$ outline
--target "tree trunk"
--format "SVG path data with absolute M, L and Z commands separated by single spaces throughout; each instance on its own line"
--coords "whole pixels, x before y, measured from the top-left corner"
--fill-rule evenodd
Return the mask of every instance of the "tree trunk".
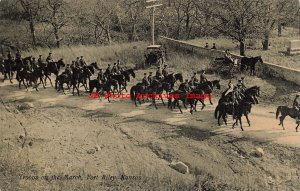
M 281 37 L 282 35 L 282 26 L 280 22 L 278 25 L 278 37 Z
M 34 21 L 30 20 L 32 21 L 28 21 L 30 22 L 30 28 L 32 39 L 32 43 L 35 48 L 36 44 L 36 36 L 35 32 Z
M 108 29 L 104 30 L 106 31 L 107 40 L 109 44 L 110 46 L 111 44 L 111 39 L 110 30 Z
M 240 54 L 241 56 L 245 56 L 245 42 L 246 41 L 242 40 L 240 42 Z
M 60 43 L 61 39 L 59 37 L 58 32 L 58 28 L 56 27 L 54 27 L 54 33 L 56 41 L 56 44 L 57 48 L 60 48 Z
M 269 36 L 267 33 L 264 37 L 263 44 L 262 42 L 263 46 L 263 50 L 268 50 L 269 48 Z
M 131 33 L 129 39 L 129 41 L 133 42 L 136 41 L 137 38 L 136 35 L 137 37 L 136 32 L 136 24 L 134 23 L 132 24 Z

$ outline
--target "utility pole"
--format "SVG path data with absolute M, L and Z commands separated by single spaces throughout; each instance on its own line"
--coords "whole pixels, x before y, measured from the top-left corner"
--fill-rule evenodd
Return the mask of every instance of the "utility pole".
M 162 6 L 163 4 L 158 2 L 161 0 L 146 0 L 146 4 L 148 4 L 148 6 L 146 6 L 147 9 L 152 8 L 152 33 L 151 31 L 152 35 L 152 45 L 155 45 L 155 8 L 158 7 Z M 157 4 L 158 3 L 160 4 Z

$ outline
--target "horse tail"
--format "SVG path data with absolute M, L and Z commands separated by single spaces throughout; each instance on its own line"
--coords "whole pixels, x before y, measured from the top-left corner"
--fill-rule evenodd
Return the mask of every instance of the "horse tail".
M 219 105 L 217 105 L 217 106 L 214 113 L 215 119 L 217 119 L 219 109 Z
M 276 120 L 281 112 L 281 106 L 278 106 L 277 108 L 276 115 Z
M 135 92 L 136 86 L 132 86 L 130 90 L 130 97 L 133 102 L 135 99 Z

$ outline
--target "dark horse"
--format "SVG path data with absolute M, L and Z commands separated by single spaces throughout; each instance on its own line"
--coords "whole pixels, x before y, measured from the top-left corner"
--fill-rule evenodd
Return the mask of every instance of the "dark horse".
M 108 94 L 104 97 L 108 98 L 109 103 L 110 102 L 110 98 L 109 100 L 111 93 L 109 92 L 113 92 L 113 95 L 118 88 L 118 82 L 116 80 L 112 79 L 107 80 L 105 83 L 102 84 L 98 81 L 100 80 L 94 79 L 96 80 L 90 80 L 89 83 L 89 92 L 91 97 L 93 92 L 93 91 L 96 87 L 96 92 L 99 96 L 99 94 L 102 90 L 102 93 L 106 92 Z M 111 86 L 115 88 L 112 90 Z
M 285 129 L 285 128 L 283 124 L 283 122 L 286 116 L 290 116 L 291 118 L 296 119 L 298 114 L 298 119 L 300 116 L 300 115 L 295 108 L 290 108 L 286 106 L 278 106 L 276 113 L 276 118 L 277 120 L 280 113 L 282 115 L 279 118 L 280 122 L 279 125 L 282 125 L 284 131 Z M 298 128 L 300 123 L 297 123 L 296 130 L 296 132 L 298 132 Z
M 222 88 L 220 86 L 220 80 L 215 80 L 213 81 L 209 81 L 202 83 L 197 84 L 196 89 L 199 89 L 204 91 L 205 95 L 207 95 L 207 96 L 209 99 L 211 105 L 213 105 L 212 100 L 211 102 L 212 93 L 215 86 L 218 89 Z
M 133 86 L 132 87 L 130 90 L 130 97 L 132 101 L 134 101 L 136 106 L 137 106 L 137 102 L 136 102 L 138 99 L 140 106 L 141 104 L 141 99 L 148 98 L 146 99 L 150 98 L 152 99 L 152 103 L 153 103 L 156 109 L 158 109 L 156 104 L 155 99 L 159 94 L 157 94 L 159 91 L 159 87 L 161 87 L 161 83 L 157 80 L 153 80 L 151 84 L 147 87 L 142 84 L 143 83 L 138 83 L 137 85 Z
M 227 125 L 227 114 L 232 115 L 236 120 L 233 124 L 232 128 L 234 128 L 234 126 L 238 124 L 238 120 L 240 122 L 240 126 L 242 131 L 244 131 L 242 124 L 241 117 L 244 115 L 246 117 L 249 127 L 250 125 L 250 121 L 248 117 L 248 114 L 250 114 L 252 105 L 251 104 L 253 103 L 241 101 L 240 103 L 236 104 L 235 104 L 231 102 L 221 102 L 216 108 L 214 114 L 215 118 L 218 119 L 218 125 L 220 125 L 220 118 L 222 117 L 226 125 Z
M 119 89 L 119 93 L 121 93 L 123 89 L 124 90 L 127 92 L 127 82 L 130 82 L 130 77 L 131 75 L 134 79 L 136 75 L 135 74 L 134 69 L 127 69 L 129 70 L 122 71 L 122 73 L 120 74 L 110 75 L 111 79 L 117 80 L 118 81 Z
M 262 56 L 259 56 L 255 57 L 245 57 L 241 58 L 241 72 L 245 71 L 246 69 L 247 71 L 249 67 L 250 69 L 250 75 L 255 75 L 255 66 L 258 61 L 260 61 L 263 65 L 263 61 L 261 57 Z
M 59 74 L 60 69 L 61 67 L 65 67 L 65 63 L 64 63 L 63 59 L 60 59 L 56 62 L 50 62 L 46 64 L 46 67 L 43 67 L 44 69 L 46 79 L 45 77 L 45 84 L 48 78 L 52 87 L 53 85 L 50 77 L 52 73 L 57 77 Z M 55 88 L 57 88 L 56 86 Z
M 177 80 L 178 81 L 183 82 L 183 77 L 182 73 L 176 73 L 178 74 L 173 75 L 175 74 L 170 74 L 168 75 L 164 78 L 163 78 L 161 82 L 169 83 L 171 87 L 171 90 L 174 90 L 174 86 Z

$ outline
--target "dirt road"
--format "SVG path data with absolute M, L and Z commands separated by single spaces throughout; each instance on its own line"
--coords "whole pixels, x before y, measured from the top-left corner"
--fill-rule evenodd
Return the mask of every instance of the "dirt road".
M 237 189 L 260 190 L 300 190 L 300 133 L 295 133 L 295 121 L 291 119 L 285 119 L 286 131 L 282 130 L 275 118 L 275 106 L 265 104 L 255 105 L 250 116 L 251 128 L 244 119 L 244 133 L 239 128 L 231 129 L 232 120 L 228 126 L 223 125 L 219 127 L 213 116 L 215 106 L 208 105 L 203 111 L 199 111 L 192 116 L 187 109 L 181 115 L 178 110 L 170 111 L 159 102 L 157 110 L 148 103 L 135 107 L 129 99 L 114 99 L 110 104 L 106 100 L 90 99 L 87 94 L 77 97 L 70 94 L 65 95 L 58 93 L 52 88 L 42 89 L 38 92 L 31 90 L 27 92 L 5 82 L 0 85 L 0 96 L 2 100 L 0 116 L 1 124 L 1 158 L 10 160 L 12 165 L 17 162 L 31 165 L 30 173 L 22 175 L 38 175 L 39 179 L 42 175 L 65 174 L 76 176 L 83 176 L 85 188 L 89 186 L 101 186 L 107 190 L 129 184 L 119 179 L 123 175 L 144 181 L 139 183 L 141 189 L 149 190 L 149 184 L 153 190 L 164 190 L 165 186 L 158 184 L 168 177 L 172 185 L 179 182 L 198 188 L 209 188 L 223 190 Z M 21 172 L 16 171 L 15 177 L 10 174 L 0 175 L 0 189 L 9 190 L 15 188 L 22 188 L 22 190 L 37 190 L 41 187 L 51 190 L 57 190 L 63 186 L 77 188 L 76 181 L 59 183 L 53 182 L 28 180 L 19 176 Z M 182 174 L 169 167 L 170 161 L 179 160 L 188 165 L 190 170 L 190 174 Z M 261 147 L 265 153 L 262 158 L 255 157 L 250 154 L 256 147 Z M 114 181 L 103 179 L 104 175 L 108 177 Z M 13 180 L 15 185 L 9 185 L 9 180 Z M 94 180 L 87 179 L 94 176 Z M 34 184 L 36 189 L 31 189 Z M 144 187 L 147 181 L 148 187 Z

